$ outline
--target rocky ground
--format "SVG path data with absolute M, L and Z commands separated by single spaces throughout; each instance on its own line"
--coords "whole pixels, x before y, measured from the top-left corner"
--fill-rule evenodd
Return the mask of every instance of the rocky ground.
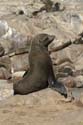
M 6 56 L 0 58 L 1 65 L 4 61 L 5 62 L 9 65 L 7 65 L 7 70 L 13 74 L 10 74 L 14 77 L 18 77 L 19 79 L 19 75 L 23 76 L 22 75 L 28 66 L 28 53 L 24 54 L 11 56 L 9 58 L 8 54 L 15 51 L 20 47 L 18 46 L 23 46 L 23 47 L 27 45 L 27 39 L 30 40 L 30 38 L 39 33 L 46 33 L 50 34 L 55 35 L 55 39 L 49 47 L 49 51 L 54 49 L 59 46 L 71 40 L 72 44 L 69 46 L 61 50 L 54 52 L 51 53 L 51 57 L 53 61 L 54 66 L 54 70 L 56 77 L 56 69 L 58 73 L 59 69 L 61 74 L 64 72 L 60 69 L 65 69 L 65 67 L 70 69 L 75 73 L 72 76 L 68 74 L 68 77 L 60 78 L 58 79 L 63 81 L 70 90 L 72 86 L 76 87 L 81 87 L 83 84 L 83 71 L 82 71 L 79 76 L 79 71 L 83 70 L 83 54 L 82 37 L 81 40 L 81 45 L 78 40 L 77 40 L 78 44 L 73 44 L 73 41 L 77 39 L 80 37 L 79 33 L 83 32 L 83 4 L 82 0 L 57 0 L 61 3 L 60 6 L 60 10 L 53 12 L 48 12 L 44 11 L 40 12 L 35 16 L 33 16 L 33 12 L 38 10 L 45 5 L 44 4 L 41 0 L 0 0 L 0 44 L 5 48 L 5 52 Z M 56 92 L 50 89 L 50 88 L 24 96 L 16 95 L 18 96 L 13 96 L 12 82 L 7 80 L 0 80 L 0 125 L 36 125 L 83 125 L 83 89 L 74 88 L 72 89 L 75 89 L 74 94 L 76 98 L 74 101 L 70 102 L 62 96 L 60 95 Z M 4 70 L 0 68 L 0 79 L 3 75 L 5 79 L 9 78 L 10 75 L 5 74 L 9 74 L 3 70 Z M 1 28 L 2 24 L 2 22 L 5 23 L 6 27 L 3 31 Z M 58 1 L 53 0 L 54 4 Z M 18 71 L 23 71 L 19 73 Z M 78 94 L 79 92 L 80 90 L 80 95 Z M 59 76 L 61 75 L 60 73 Z M 75 86 L 74 85 L 75 82 Z

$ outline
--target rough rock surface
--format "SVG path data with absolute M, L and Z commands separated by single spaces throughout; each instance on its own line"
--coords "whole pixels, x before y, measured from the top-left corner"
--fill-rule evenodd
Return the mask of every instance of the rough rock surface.
M 51 124 L 55 125 L 56 122 L 56 125 L 60 125 L 60 124 L 64 125 L 68 124 L 69 125 L 75 124 L 73 125 L 82 125 L 83 123 L 83 111 L 81 105 L 80 107 L 72 103 L 66 103 L 64 100 L 64 98 L 54 91 L 50 89 L 46 89 L 35 93 L 24 96 L 17 95 L 17 96 L 7 98 L 7 99 L 2 101 L 0 105 L 0 124 L 3 125 L 7 124 L 9 125 L 13 124 L 14 125 L 22 124 L 23 125 L 31 124 L 31 125 L 35 124 L 40 125 L 47 125 L 45 124 L 51 125 Z

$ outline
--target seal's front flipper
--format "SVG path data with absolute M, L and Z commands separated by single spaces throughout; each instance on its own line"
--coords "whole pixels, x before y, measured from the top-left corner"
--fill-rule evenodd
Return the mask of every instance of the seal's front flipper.
M 67 91 L 65 87 L 62 83 L 55 80 L 56 81 L 54 81 L 50 79 L 48 80 L 49 84 L 49 87 L 58 92 L 62 95 L 64 95 L 65 98 L 67 98 Z

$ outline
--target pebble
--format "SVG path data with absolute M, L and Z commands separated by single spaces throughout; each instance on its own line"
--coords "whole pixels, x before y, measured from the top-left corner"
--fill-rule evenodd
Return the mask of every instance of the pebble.
M 1 101 L 11 96 L 13 96 L 14 93 L 13 88 L 13 84 L 11 83 L 9 84 L 7 80 L 0 80 L 0 101 Z

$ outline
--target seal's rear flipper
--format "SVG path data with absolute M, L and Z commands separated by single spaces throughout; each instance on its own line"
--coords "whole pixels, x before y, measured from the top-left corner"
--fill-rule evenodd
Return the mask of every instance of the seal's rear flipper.
M 64 95 L 65 98 L 67 98 L 67 91 L 65 87 L 61 82 L 55 81 L 50 81 L 49 86 L 49 87 L 58 92 L 62 95 Z M 49 82 L 49 81 L 48 80 L 48 82 Z

